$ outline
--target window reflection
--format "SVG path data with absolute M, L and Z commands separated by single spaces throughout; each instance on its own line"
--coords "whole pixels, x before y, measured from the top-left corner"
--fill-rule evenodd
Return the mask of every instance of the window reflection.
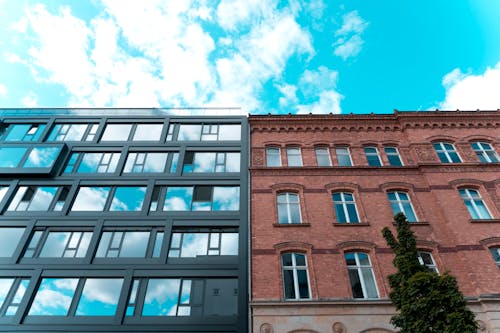
M 199 232 L 195 233 L 183 233 L 173 232 L 169 253 L 169 258 L 193 258 L 201 256 L 238 255 L 238 233 L 223 233 L 217 232 L 203 233 Z
M 89 124 L 55 124 L 47 140 L 48 141 L 82 141 L 84 135 L 88 128 Z
M 76 310 L 76 316 L 111 316 L 115 315 L 118 302 L 123 282 L 123 279 L 119 278 L 87 278 Z
M 80 173 L 111 173 L 115 172 L 117 166 L 121 155 L 119 152 L 108 152 L 90 153 L 78 152 L 72 154 L 69 160 L 64 172 L 67 173 L 75 172 Z
M 127 141 L 129 136 L 129 134 L 132 128 L 132 124 L 107 124 L 104 130 L 104 132 L 101 138 L 101 141 Z
M 177 141 L 221 141 L 232 140 L 237 141 L 241 140 L 241 125 L 237 124 L 177 124 L 178 130 Z M 169 132 L 167 136 L 167 140 L 171 140 L 173 137 L 173 124 L 169 128 Z
M 72 211 L 103 211 L 108 196 L 110 191 L 110 187 L 80 187 L 77 195 L 72 207 Z
M 5 137 L 5 141 L 38 141 L 46 125 L 42 124 L 11 124 L 7 129 L 8 135 Z
M 45 186 L 41 187 L 33 186 L 22 186 L 18 188 L 18 189 L 11 203 L 8 208 L 8 211 L 48 211 L 56 195 L 58 187 L 53 187 Z
M 141 211 L 143 202 L 146 190 L 146 187 L 117 187 L 115 191 L 114 196 L 111 203 L 110 211 Z
M 145 258 L 149 240 L 150 238 L 150 231 L 116 231 L 114 232 L 103 232 L 96 255 L 96 258 L 123 258 Z
M 28 315 L 59 316 L 67 316 L 78 282 L 78 278 L 43 278 L 38 289 L 35 297 L 32 303 Z
M 168 153 L 144 152 L 132 152 L 128 154 L 124 169 L 124 173 L 138 173 L 147 172 L 158 173 L 165 172 L 168 157 Z
M 136 129 L 133 137 L 133 141 L 158 141 L 160 138 L 162 132 L 163 124 L 138 124 L 137 126 L 136 124 Z
M 239 187 L 229 187 L 196 186 L 194 187 L 167 187 L 166 194 L 163 210 L 166 211 L 222 211 L 232 211 L 239 210 Z
M 202 173 L 225 172 L 240 172 L 240 153 L 210 152 L 212 153 L 204 152 L 186 152 L 184 160 L 183 171 L 185 173 Z
M 26 290 L 29 284 L 29 278 L 0 278 L 0 317 L 5 316 L 12 316 L 16 314 L 22 300 L 26 292 Z
M 177 314 L 178 301 L 181 282 L 181 279 L 150 279 L 148 282 L 142 316 L 176 316 Z
M 47 168 L 51 167 L 57 158 L 60 152 L 61 148 L 59 147 L 34 147 L 30 152 L 26 161 L 24 162 L 23 167 L 30 168 Z
M 5 196 L 7 192 L 9 187 L 7 186 L 0 186 L 0 202 L 2 201 Z
M 42 234 L 40 230 L 38 234 L 34 234 L 24 257 L 37 256 L 37 248 L 41 248 L 38 258 L 53 258 L 57 257 L 72 258 L 81 258 L 85 257 L 91 238 L 93 232 L 69 231 L 56 231 L 48 232 L 45 241 L 40 242 Z M 44 244 L 39 244 L 39 242 Z
M 3 227 L 5 228 L 0 228 L 0 257 L 11 257 L 16 249 L 20 240 L 24 233 L 25 228 L 7 227 Z
M 0 167 L 3 168 L 14 168 L 18 166 L 27 149 L 26 147 L 0 147 Z

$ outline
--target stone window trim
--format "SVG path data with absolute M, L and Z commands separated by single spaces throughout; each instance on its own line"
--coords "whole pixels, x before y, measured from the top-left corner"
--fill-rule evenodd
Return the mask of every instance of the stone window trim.
M 289 241 L 278 243 L 272 246 L 276 252 L 276 259 L 277 267 L 279 267 L 279 281 L 283 281 L 283 271 L 281 263 L 281 259 L 283 254 L 290 253 L 295 253 L 304 254 L 306 257 L 308 273 L 309 277 L 310 297 L 307 301 L 313 300 L 317 298 L 318 293 L 315 276 L 315 272 L 313 262 L 313 258 L 312 251 L 313 245 L 311 244 L 298 241 Z M 283 283 L 280 283 L 280 289 L 279 291 L 280 295 L 284 295 L 284 288 Z M 300 301 L 303 302 L 304 300 Z
M 423 223 L 427 224 L 427 220 L 425 217 L 425 210 L 421 206 L 417 197 L 415 193 L 415 187 L 413 184 L 402 182 L 388 182 L 380 185 L 379 187 L 385 194 L 387 199 L 387 193 L 395 191 L 406 192 L 408 195 L 415 214 L 417 218 L 417 221 L 412 223 Z M 390 220 L 393 221 L 393 216 Z
M 309 221 L 307 217 L 307 211 L 304 198 L 304 192 L 305 186 L 300 184 L 290 183 L 279 183 L 277 184 L 272 184 L 271 188 L 273 195 L 273 207 L 275 215 L 273 226 L 285 227 L 302 226 L 308 226 L 310 225 Z M 278 224 L 278 216 L 277 197 L 278 195 L 286 192 L 293 193 L 297 194 L 299 198 L 299 202 L 301 217 L 301 224 Z
M 358 224 L 359 225 L 369 225 L 368 219 L 359 194 L 361 187 L 357 184 L 346 182 L 339 182 L 337 183 L 330 183 L 325 185 L 326 190 L 327 190 L 330 197 L 336 192 L 348 192 L 353 194 L 357 212 L 358 213 L 359 223 L 344 223 L 350 225 Z M 332 199 L 332 214 L 334 215 L 332 219 L 333 224 L 338 224 L 335 214 L 335 209 L 334 204 Z
M 470 189 L 478 191 L 480 196 L 487 208 L 487 209 L 491 216 L 491 219 L 483 220 L 475 220 L 469 217 L 469 221 L 473 223 L 479 223 L 484 221 L 489 222 L 500 222 L 500 214 L 495 203 L 491 197 L 485 186 L 485 182 L 475 179 L 459 179 L 448 182 L 454 188 L 459 199 L 462 200 L 462 199 L 459 193 L 459 189 Z

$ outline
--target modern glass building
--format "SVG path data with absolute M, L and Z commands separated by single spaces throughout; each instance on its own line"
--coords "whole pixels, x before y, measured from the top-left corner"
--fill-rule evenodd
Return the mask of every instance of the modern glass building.
M 41 332 L 247 332 L 248 276 L 248 175 L 248 128 L 246 117 L 196 117 L 171 115 L 171 109 L 48 109 L 18 110 L 2 109 L 0 113 L 0 332 L 24 331 Z

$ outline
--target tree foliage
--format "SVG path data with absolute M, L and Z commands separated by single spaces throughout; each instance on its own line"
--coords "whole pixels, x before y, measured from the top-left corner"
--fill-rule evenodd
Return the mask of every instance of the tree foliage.
M 456 279 L 447 272 L 441 275 L 430 271 L 424 266 L 419 263 L 417 255 L 416 239 L 404 214 L 400 213 L 395 216 L 397 232 L 397 240 L 387 226 L 382 231 L 383 236 L 396 255 L 393 262 L 397 269 L 396 273 L 389 276 L 389 282 L 392 289 L 389 296 L 399 313 L 391 318 L 391 324 L 401 329 L 400 333 L 426 333 L 430 332 L 451 333 L 471 333 L 476 332 L 477 325 L 472 312 L 467 309 L 465 300 L 457 285 Z

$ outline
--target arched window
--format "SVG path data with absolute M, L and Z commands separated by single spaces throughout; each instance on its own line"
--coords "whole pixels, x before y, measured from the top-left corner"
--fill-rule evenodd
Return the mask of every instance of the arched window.
M 483 201 L 478 190 L 470 188 L 463 188 L 458 190 L 473 220 L 492 219 L 491 215 L 487 207 Z
M 279 147 L 267 147 L 266 150 L 266 165 L 269 167 L 279 167 L 282 165 L 281 162 L 281 152 Z
M 394 215 L 401 213 L 405 214 L 406 217 L 409 222 L 416 222 L 418 221 L 414 210 L 408 193 L 403 191 L 389 191 L 387 193 L 390 204 Z
M 461 160 L 453 144 L 444 142 L 435 142 L 433 145 L 435 150 L 438 155 L 439 158 L 442 163 L 461 163 Z
M 278 222 L 280 224 L 298 224 L 302 223 L 300 207 L 300 203 L 299 196 L 297 193 L 288 192 L 278 193 L 277 198 Z
M 496 163 L 500 162 L 500 158 L 496 152 L 490 144 L 486 142 L 472 142 L 471 145 L 474 151 L 479 159 L 482 163 Z
M 335 210 L 336 218 L 338 223 L 359 223 L 360 221 L 353 193 L 347 192 L 334 192 L 332 195 Z
M 500 247 L 498 246 L 494 247 L 492 247 L 489 249 L 492 256 L 495 262 L 499 269 L 500 267 Z

